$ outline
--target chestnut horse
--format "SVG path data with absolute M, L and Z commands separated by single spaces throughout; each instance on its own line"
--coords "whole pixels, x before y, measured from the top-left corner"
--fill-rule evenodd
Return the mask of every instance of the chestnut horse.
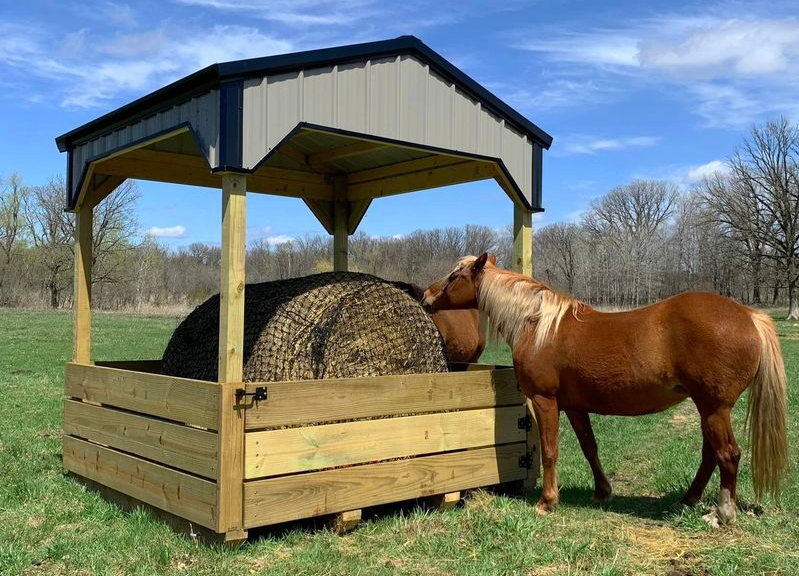
M 445 343 L 447 349 L 449 362 L 455 362 L 473 363 L 478 361 L 485 347 L 485 334 L 480 326 L 478 309 L 474 307 L 469 309 L 447 310 L 440 310 L 430 315 Z M 423 301 L 425 289 L 413 284 L 414 292 L 419 302 Z
M 602 313 L 571 297 L 560 295 L 535 279 L 498 268 L 486 254 L 462 258 L 451 273 L 425 291 L 424 305 L 429 311 L 478 307 L 490 322 L 491 331 L 503 336 L 511 348 L 518 383 L 532 402 L 540 433 L 543 472 L 542 491 L 535 510 L 540 513 L 552 512 L 558 501 L 557 471 L 559 411 L 565 410 L 594 475 L 596 501 L 607 501 L 613 493 L 602 468 L 588 414 L 639 415 L 662 411 L 690 397 L 699 411 L 703 441 L 700 466 L 682 501 L 691 506 L 699 500 L 716 466 L 720 469 L 719 503 L 704 519 L 713 526 L 734 521 L 736 514 L 736 485 L 740 451 L 731 427 L 730 412 L 738 397 L 750 385 L 747 422 L 750 429 L 754 490 L 759 499 L 764 492 L 777 493 L 788 462 L 786 427 L 786 379 L 780 347 L 773 323 L 767 315 L 715 294 L 694 292 L 681 294 L 649 306 L 626 312 Z

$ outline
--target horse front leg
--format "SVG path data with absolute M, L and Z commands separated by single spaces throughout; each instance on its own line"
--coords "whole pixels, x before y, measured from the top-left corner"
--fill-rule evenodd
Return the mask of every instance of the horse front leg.
M 594 477 L 595 489 L 592 499 L 598 503 L 602 503 L 610 501 L 612 497 L 612 489 L 609 481 L 604 472 L 598 456 L 598 448 L 588 412 L 565 411 L 577 437 L 584 455 L 590 466 Z
M 558 440 L 559 428 L 559 410 L 556 398 L 540 395 L 533 395 L 532 402 L 539 430 L 541 445 L 541 460 L 543 471 L 542 490 L 540 498 L 536 506 L 536 513 L 541 514 L 546 514 L 554 510 L 558 502 L 558 492 L 556 467 L 559 450 Z

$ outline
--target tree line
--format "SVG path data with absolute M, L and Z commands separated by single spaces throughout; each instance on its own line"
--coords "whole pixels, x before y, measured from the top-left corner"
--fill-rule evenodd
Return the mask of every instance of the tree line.
M 639 306 L 687 290 L 706 290 L 733 297 L 750 304 L 788 305 L 791 318 L 799 316 L 796 290 L 799 279 L 799 128 L 782 118 L 754 127 L 725 163 L 725 170 L 713 173 L 686 192 L 665 181 L 636 180 L 614 188 L 594 201 L 577 222 L 549 224 L 534 233 L 534 275 L 556 288 L 594 304 L 610 307 Z M 184 312 L 218 291 L 221 254 L 218 246 L 197 243 L 173 251 L 152 237 L 141 237 L 135 215 L 139 191 L 130 180 L 94 209 L 93 306 L 102 309 L 151 310 L 169 308 Z M 14 173 L 0 182 L 0 306 L 71 307 L 74 217 L 62 210 L 66 183 L 58 176 L 43 186 L 29 187 Z M 499 266 L 513 265 L 513 235 L 510 225 L 498 230 L 476 224 L 458 228 L 421 230 L 402 237 L 376 237 L 360 232 L 350 238 L 350 268 L 386 278 L 426 284 L 448 272 L 459 257 L 484 251 L 496 252 Z M 247 282 L 260 282 L 332 270 L 332 239 L 326 235 L 311 235 L 275 245 L 261 239 L 250 243 L 247 253 Z

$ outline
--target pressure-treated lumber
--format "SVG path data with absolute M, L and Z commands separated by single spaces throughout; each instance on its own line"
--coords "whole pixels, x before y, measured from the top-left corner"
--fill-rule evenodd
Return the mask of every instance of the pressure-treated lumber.
M 239 534 L 242 539 L 247 537 L 243 529 L 242 504 L 243 461 L 244 457 L 244 411 L 234 394 L 241 384 L 233 382 L 220 384 L 219 426 L 218 445 L 218 520 L 216 530 L 221 533 Z
M 238 174 L 228 173 L 223 175 L 222 246 L 221 268 L 219 354 L 218 377 L 220 383 L 218 453 L 218 503 L 217 532 L 242 533 L 242 500 L 244 417 L 243 408 L 239 406 L 235 395 L 243 376 L 246 221 L 246 177 Z
M 66 435 L 63 440 L 64 465 L 70 471 L 191 521 L 206 527 L 214 528 L 216 521 L 216 485 L 212 482 L 136 457 Z
M 152 460 L 166 465 L 215 480 L 217 473 L 217 434 L 210 432 L 106 407 L 102 407 L 68 399 L 64 402 L 64 433 L 76 436 Z
M 73 303 L 74 315 L 73 338 L 73 362 L 87 364 L 91 362 L 91 286 L 92 264 L 92 242 L 93 210 L 91 205 L 87 204 L 81 207 L 76 216 L 76 221 L 74 255 L 74 290 Z
M 368 141 L 356 141 L 358 142 L 341 147 L 312 154 L 307 157 L 307 163 L 313 166 L 325 167 L 330 163 L 339 160 L 370 152 L 387 146 L 387 144 L 378 142 Z
M 65 367 L 65 395 L 87 401 L 99 403 L 210 429 L 217 430 L 217 420 L 219 387 L 216 383 L 141 372 L 133 372 L 112 368 L 68 363 Z
M 492 371 L 478 371 L 431 374 L 391 375 L 366 378 L 344 378 L 290 382 L 246 383 L 247 392 L 255 392 L 256 387 L 265 386 L 268 391 L 268 401 L 248 404 L 246 408 L 246 429 L 251 430 L 295 424 L 316 423 L 397 414 L 434 412 L 442 410 L 460 410 L 498 406 L 520 405 L 525 400 L 517 385 L 513 369 L 499 369 Z
M 355 510 L 350 510 L 342 512 L 336 515 L 333 522 L 333 530 L 339 535 L 343 535 L 353 530 L 361 520 L 362 516 L 362 512 L 360 508 Z
M 247 433 L 245 443 L 245 478 L 250 479 L 411 456 L 524 441 L 527 433 L 518 427 L 518 420 L 526 415 L 525 406 L 513 406 L 351 422 Z
M 121 369 L 130 371 L 151 373 L 158 374 L 160 373 L 162 361 L 160 359 L 156 360 L 137 360 L 105 361 L 95 361 L 93 365 L 98 366 Z
M 292 475 L 245 483 L 244 496 L 245 527 L 253 527 L 300 519 L 364 507 L 483 486 L 487 486 L 522 479 L 527 471 L 519 466 L 519 459 L 527 448 L 523 442 L 495 447 L 484 448 L 296 475 Z
M 413 191 L 422 190 L 444 186 L 493 178 L 495 173 L 492 163 L 479 161 L 468 161 L 428 170 L 399 175 L 379 180 L 350 185 L 349 190 L 349 199 L 355 200 L 388 196 Z
M 222 176 L 223 184 L 221 259 L 219 339 L 219 357 L 218 376 L 219 382 L 241 382 L 243 371 L 243 342 L 246 230 L 246 177 L 239 174 L 227 173 Z
M 348 241 L 349 207 L 346 177 L 340 176 L 334 179 L 334 194 L 333 215 L 334 237 L 333 253 L 334 261 L 334 271 L 348 271 Z
M 347 179 L 349 185 L 361 184 L 361 183 L 378 181 L 397 176 L 421 172 L 435 169 L 456 164 L 461 164 L 469 160 L 465 158 L 448 156 L 432 155 L 424 157 L 375 168 L 366 169 L 348 174 Z
M 514 203 L 514 267 L 516 271 L 527 276 L 532 276 L 533 272 L 532 220 L 532 212 Z
M 201 156 L 149 150 L 133 150 L 121 156 L 100 160 L 92 164 L 94 173 L 113 176 L 217 188 L 222 187 L 222 174 L 212 173 L 205 159 Z M 332 200 L 332 186 L 326 182 L 323 175 L 313 172 L 285 169 L 262 165 L 254 174 L 248 176 L 248 191 L 294 197 Z
M 461 491 L 456 491 L 432 496 L 425 498 L 425 502 L 428 507 L 437 509 L 441 511 L 447 510 L 457 505 L 461 499 Z

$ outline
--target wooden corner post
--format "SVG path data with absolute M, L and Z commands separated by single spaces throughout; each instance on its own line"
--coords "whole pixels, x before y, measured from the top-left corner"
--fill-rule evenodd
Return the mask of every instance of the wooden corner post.
M 348 271 L 348 245 L 349 223 L 349 204 L 347 196 L 347 183 L 346 176 L 337 176 L 334 180 L 334 199 L 333 214 L 334 236 L 334 271 Z
M 243 526 L 243 478 L 244 410 L 236 398 L 236 390 L 240 388 L 243 376 L 243 351 L 246 236 L 246 175 L 225 172 L 222 176 L 223 197 L 222 210 L 221 274 L 220 299 L 218 378 L 221 388 L 219 404 L 218 429 L 217 532 L 225 535 L 225 540 L 231 543 L 238 543 L 246 539 L 247 533 Z
M 75 215 L 74 276 L 74 285 L 73 308 L 74 315 L 73 338 L 73 362 L 88 365 L 91 361 L 91 291 L 93 208 L 91 204 L 85 203 L 78 210 Z
M 514 203 L 514 265 L 516 271 L 528 276 L 533 276 L 532 212 Z

